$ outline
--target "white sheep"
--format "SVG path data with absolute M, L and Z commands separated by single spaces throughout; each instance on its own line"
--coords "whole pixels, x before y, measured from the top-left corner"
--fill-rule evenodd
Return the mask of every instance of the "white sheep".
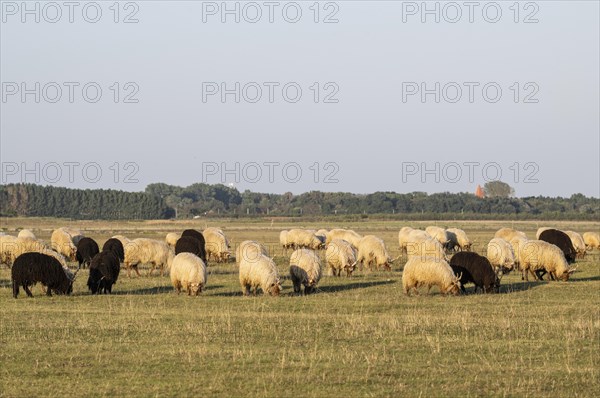
M 584 242 L 588 250 L 599 249 L 600 249 L 600 234 L 597 232 L 585 232 L 583 235 Z
M 334 276 L 340 276 L 342 270 L 346 270 L 347 277 L 351 276 L 357 264 L 358 260 L 357 252 L 353 245 L 346 241 L 341 239 L 334 239 L 329 244 L 326 250 L 325 257 L 331 273 Z
M 257 259 L 261 255 L 268 256 L 268 252 L 265 246 L 260 243 L 256 241 L 247 240 L 240 243 L 240 244 L 236 249 L 236 261 L 238 265 L 244 258 L 251 261 Z
M 181 237 L 180 234 L 174 233 L 168 233 L 165 238 L 165 242 L 174 250 L 177 240 Z
M 433 257 L 441 259 L 446 259 L 445 250 L 439 242 L 424 231 L 420 230 L 413 230 L 408 235 L 406 248 L 408 257 Z
M 510 243 L 503 239 L 499 238 L 492 238 L 488 244 L 487 249 L 487 257 L 491 264 L 495 269 L 497 275 L 500 277 L 504 274 L 512 271 L 515 267 L 515 256 L 513 248 Z
M 34 239 L 14 237 L 9 235 L 5 235 L 0 237 L 0 262 L 12 266 L 17 257 L 24 253 L 31 252 L 37 252 L 41 253 L 49 248 L 42 242 Z
M 148 277 L 155 268 L 160 268 L 160 276 L 164 275 L 165 269 L 169 269 L 174 257 L 174 253 L 165 242 L 146 238 L 139 238 L 129 241 L 125 247 L 125 258 L 122 266 L 127 269 L 127 274 L 130 278 L 130 271 L 133 267 L 138 276 L 141 276 L 138 269 L 138 264 L 150 264 L 151 267 L 148 272 Z
M 455 295 L 459 293 L 461 288 L 460 275 L 456 276 L 448 263 L 444 259 L 429 257 L 419 257 L 415 256 L 410 258 L 405 265 L 402 274 L 402 282 L 405 295 L 410 295 L 410 291 L 414 290 L 416 295 L 418 293 L 417 289 L 422 286 L 427 286 L 429 292 L 432 286 L 438 286 L 441 293 L 446 294 L 450 293 Z
M 322 242 L 326 242 L 327 240 L 328 231 L 324 229 L 319 229 L 315 234 Z
M 5 264 L 12 267 L 12 262 L 13 258 L 12 254 L 15 249 L 17 237 L 10 235 L 2 234 L 4 235 L 0 235 L 0 263 Z
M 536 272 L 543 271 L 547 271 L 552 277 L 560 280 L 567 281 L 575 269 L 570 267 L 561 249 L 554 245 L 544 241 L 538 240 L 531 240 L 526 242 L 519 252 L 519 266 L 525 273 L 525 278 L 528 282 L 528 270 L 536 278 L 542 279 L 540 275 L 536 276 Z
M 304 293 L 307 294 L 313 293 L 316 287 L 321 278 L 322 270 L 321 261 L 314 251 L 306 249 L 297 249 L 292 254 L 290 258 L 290 276 L 293 284 L 294 292 L 297 294 L 301 293 L 301 286 L 304 285 Z
M 384 241 L 378 237 L 373 235 L 365 235 L 358 243 L 358 260 L 363 266 L 366 264 L 370 271 L 374 265 L 378 270 L 381 267 L 391 272 L 391 265 L 395 260 L 390 257 L 386 248 Z
M 337 239 L 342 239 L 347 241 L 353 245 L 353 246 L 358 247 L 359 240 L 363 238 L 361 235 L 352 230 L 342 229 L 331 229 L 327 234 L 326 240 L 326 244 L 329 244 L 332 240 Z
M 262 255 L 255 259 L 248 259 L 244 258 L 240 261 L 239 270 L 239 279 L 244 295 L 249 295 L 252 290 L 255 296 L 259 287 L 264 293 L 273 296 L 278 296 L 281 291 L 281 285 L 276 266 L 272 259 L 264 255 Z
M 173 258 L 172 265 L 170 271 L 170 278 L 173 285 L 178 294 L 180 293 L 182 289 L 190 295 L 196 296 L 201 293 L 207 282 L 207 273 L 206 266 L 202 260 L 197 256 L 191 253 L 184 252 L 177 255 Z
M 568 230 L 563 232 L 568 235 L 571 241 L 576 252 L 577 259 L 578 258 L 582 259 L 585 257 L 586 251 L 586 246 L 582 236 L 578 233 L 577 232 Z
M 312 232 L 301 229 L 290 229 L 287 234 L 287 241 L 289 246 L 295 249 L 300 248 L 306 248 L 316 250 L 323 248 L 324 246 L 323 242 Z
M 434 226 L 428 226 L 425 230 L 429 235 L 440 242 L 443 248 L 446 248 L 449 240 L 448 235 L 445 229 L 440 227 Z
M 231 254 L 229 247 L 229 243 L 223 232 L 217 228 L 207 228 L 203 231 L 203 235 L 205 239 L 205 247 L 207 256 L 217 262 L 227 262 Z
M 414 229 L 410 227 L 404 227 L 402 228 L 401 228 L 398 235 L 399 245 L 401 251 L 405 252 L 408 243 L 408 239 L 409 235 Z
M 131 240 L 123 235 L 115 235 L 111 237 L 118 240 L 122 243 L 123 247 L 125 247 L 129 242 L 130 244 Z
M 51 237 L 51 245 L 52 249 L 61 254 L 69 261 L 74 261 L 76 254 L 77 250 L 76 245 L 73 241 L 72 237 L 69 233 L 65 231 L 65 228 L 60 228 L 53 231 Z
M 75 246 L 77 246 L 77 245 L 81 239 L 85 236 L 80 229 L 76 228 L 68 227 L 62 227 L 58 229 L 60 229 L 70 235 L 71 239 Z
M 31 239 L 35 240 L 37 239 L 35 235 L 31 230 L 27 229 L 22 229 L 18 234 L 17 236 L 18 238 Z
M 464 230 L 456 228 L 448 228 L 446 231 L 448 236 L 449 242 L 448 246 L 453 249 L 456 249 L 457 246 L 460 251 L 470 251 L 473 243 L 468 237 Z
M 279 239 L 280 243 L 284 250 L 284 252 L 287 252 L 287 249 L 291 247 L 287 237 L 288 236 L 288 232 L 287 230 L 283 230 L 280 232 Z
M 510 242 L 513 238 L 518 237 L 528 239 L 525 233 L 509 228 L 501 228 L 495 233 L 494 238 L 500 238 Z

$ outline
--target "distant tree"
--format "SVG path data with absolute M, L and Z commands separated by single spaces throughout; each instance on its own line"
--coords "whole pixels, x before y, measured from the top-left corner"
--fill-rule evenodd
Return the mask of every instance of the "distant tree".
M 510 185 L 501 181 L 489 181 L 484 186 L 485 197 L 495 197 L 508 198 L 514 196 L 515 191 Z

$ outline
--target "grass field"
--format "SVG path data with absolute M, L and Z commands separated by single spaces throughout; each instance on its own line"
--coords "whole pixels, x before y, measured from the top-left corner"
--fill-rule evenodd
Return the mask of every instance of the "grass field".
M 9 268 L 0 266 L 0 396 L 227 396 L 318 397 L 407 396 L 560 396 L 579 397 L 596 396 L 600 386 L 600 254 L 597 250 L 579 262 L 578 270 L 569 282 L 522 282 L 516 273 L 503 278 L 500 295 L 471 294 L 447 298 L 436 293 L 406 298 L 401 285 L 402 258 L 391 272 L 357 272 L 353 278 L 323 277 L 317 295 L 293 297 L 290 280 L 286 280 L 282 297 L 242 297 L 235 263 L 210 266 L 207 291 L 195 298 L 175 294 L 167 277 L 154 276 L 128 279 L 123 272 L 111 296 L 91 296 L 86 289 L 87 271 L 83 269 L 75 284 L 72 297 L 45 297 L 37 286 L 32 289 L 35 298 L 29 299 L 22 293 L 16 301 L 11 295 Z M 398 256 L 397 233 L 401 226 L 423 227 L 435 223 L 368 221 L 357 223 L 293 223 L 288 220 L 236 220 L 128 222 L 74 222 L 52 219 L 2 218 L 0 228 L 11 235 L 19 228 L 31 228 L 40 239 L 48 240 L 53 228 L 66 225 L 79 227 L 100 243 L 118 232 L 130 237 L 164 238 L 166 232 L 177 232 L 189 227 L 221 226 L 235 244 L 249 238 L 268 244 L 282 275 L 287 275 L 288 259 L 277 245 L 279 230 L 294 227 L 319 228 L 346 227 L 383 237 L 393 257 Z M 503 226 L 513 226 L 533 237 L 538 226 L 552 226 L 579 231 L 598 230 L 600 223 L 550 222 L 446 222 L 435 222 L 438 226 L 463 228 L 476 241 L 475 250 L 482 253 L 493 232 Z

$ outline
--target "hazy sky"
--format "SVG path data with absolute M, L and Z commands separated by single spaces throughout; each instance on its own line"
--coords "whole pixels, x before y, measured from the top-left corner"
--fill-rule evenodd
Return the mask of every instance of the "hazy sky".
M 384 190 L 402 192 L 474 191 L 477 184 L 498 177 L 515 187 L 518 196 L 538 195 L 567 196 L 577 192 L 600 197 L 599 1 L 570 1 L 504 2 L 475 2 L 471 9 L 462 2 L 427 2 L 432 14 L 422 13 L 422 2 L 367 1 L 303 2 L 227 2 L 228 10 L 239 9 L 239 15 L 223 13 L 222 2 L 164 1 L 121 2 L 117 10 L 112 1 L 60 3 L 28 2 L 29 15 L 19 2 L 2 1 L 1 52 L 2 109 L 0 114 L 2 182 L 36 182 L 71 187 L 140 190 L 152 182 L 186 185 L 196 182 L 233 183 L 238 189 L 277 193 L 315 190 L 365 193 Z M 103 91 L 95 102 L 97 87 Z

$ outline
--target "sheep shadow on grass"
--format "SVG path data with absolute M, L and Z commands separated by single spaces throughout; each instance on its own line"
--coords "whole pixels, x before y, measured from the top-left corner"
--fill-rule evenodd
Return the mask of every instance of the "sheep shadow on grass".
M 12 288 L 12 280 L 0 280 L 0 288 Z
M 113 291 L 112 295 L 150 295 L 157 294 L 170 293 L 174 291 L 173 286 L 168 285 L 166 286 L 158 286 L 146 288 L 142 288 L 130 290 L 121 290 Z
M 585 282 L 596 281 L 600 280 L 600 276 L 589 276 L 591 277 L 577 278 L 570 278 L 568 282 Z
M 360 289 L 391 284 L 397 283 L 395 280 L 386 280 L 384 281 L 380 281 L 358 282 L 353 282 L 345 284 L 335 285 L 319 285 L 317 291 L 317 292 L 322 293 L 332 293 L 341 292 L 349 290 Z
M 499 294 L 508 294 L 516 292 L 524 291 L 551 283 L 548 281 L 543 280 L 541 281 L 528 281 L 530 282 L 525 281 L 509 283 L 500 285 L 500 289 Z

